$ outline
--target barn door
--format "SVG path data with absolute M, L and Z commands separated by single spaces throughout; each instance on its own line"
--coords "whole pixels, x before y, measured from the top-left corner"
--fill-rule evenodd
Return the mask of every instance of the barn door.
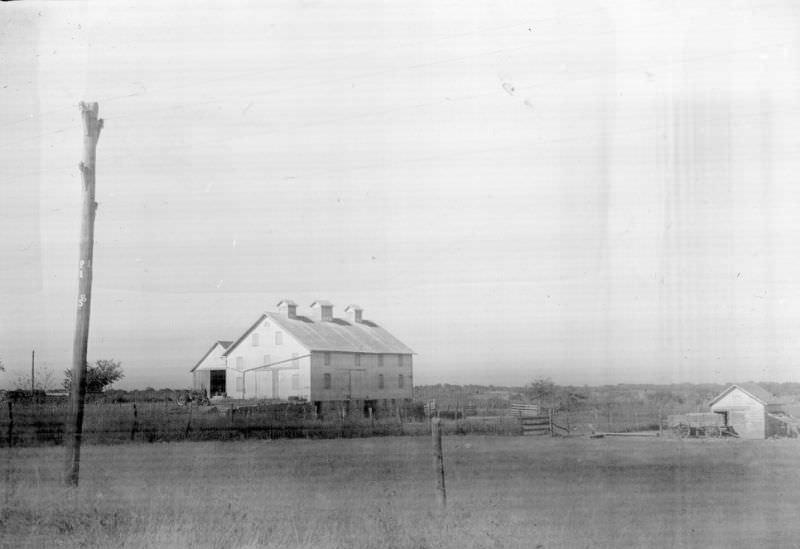
M 273 394 L 272 381 L 272 371 L 265 369 L 256 371 L 256 398 L 267 399 L 271 399 Z
M 226 393 L 226 370 L 210 370 L 209 392 L 209 396 L 214 396 L 221 395 Z

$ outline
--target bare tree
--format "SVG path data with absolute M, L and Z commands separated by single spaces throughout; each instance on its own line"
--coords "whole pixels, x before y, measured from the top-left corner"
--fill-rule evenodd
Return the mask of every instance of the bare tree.
M 43 368 L 38 371 L 35 379 L 34 390 L 39 391 L 47 391 L 56 388 L 58 384 L 54 372 L 48 368 Z M 14 384 L 16 389 L 26 391 L 30 391 L 31 385 L 31 379 L 30 374 L 18 376 Z

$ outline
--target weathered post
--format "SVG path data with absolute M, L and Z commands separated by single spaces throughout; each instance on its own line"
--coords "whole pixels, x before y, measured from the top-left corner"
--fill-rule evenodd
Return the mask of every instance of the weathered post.
M 8 413 L 9 419 L 7 435 L 8 444 L 9 448 L 13 446 L 13 432 L 14 426 L 13 409 L 13 405 L 12 401 L 8 401 Z
M 83 160 L 78 164 L 82 177 L 82 204 L 76 321 L 73 345 L 70 410 L 67 426 L 65 481 L 67 485 L 77 486 L 79 480 L 80 450 L 83 428 L 84 402 L 86 390 L 86 367 L 90 314 L 93 264 L 94 224 L 97 205 L 95 201 L 95 171 L 96 147 L 103 124 L 103 120 L 98 118 L 99 109 L 97 102 L 87 103 L 80 102 L 80 108 L 82 113 L 84 130 L 83 143 Z
M 436 498 L 439 506 L 443 509 L 446 505 L 446 499 L 445 476 L 442 445 L 441 418 L 435 417 L 431 421 L 432 429 L 433 461 L 435 478 Z
M 134 442 L 138 427 L 138 413 L 136 404 L 134 401 L 133 406 L 133 424 L 131 429 L 130 440 Z
M 32 350 L 31 357 L 31 397 L 34 402 L 36 402 L 35 393 L 35 350 Z
M 188 405 L 188 418 L 186 426 L 184 435 L 184 439 L 188 439 L 190 432 L 191 428 L 192 414 L 192 408 L 191 401 Z

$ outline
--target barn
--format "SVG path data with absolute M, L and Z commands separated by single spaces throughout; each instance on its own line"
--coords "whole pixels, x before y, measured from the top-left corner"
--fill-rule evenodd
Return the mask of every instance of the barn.
M 347 410 L 394 410 L 413 399 L 413 351 L 376 322 L 363 317 L 363 309 L 357 305 L 350 305 L 344 309 L 344 318 L 336 317 L 331 302 L 321 300 L 312 302 L 308 316 L 298 313 L 296 302 L 284 300 L 277 304 L 278 312 L 264 312 L 234 341 L 217 341 L 193 369 L 196 390 L 203 388 L 212 396 L 223 393 L 230 397 L 244 399 L 290 400 L 295 399 L 312 402 L 320 412 L 346 404 Z
M 731 385 L 710 401 L 710 407 L 712 412 L 723 415 L 725 424 L 732 427 L 740 438 L 760 439 L 787 434 L 786 421 L 783 406 L 775 396 L 762 387 L 754 383 L 742 383 Z
M 225 395 L 227 391 L 226 376 L 226 361 L 223 355 L 232 342 L 232 341 L 217 340 L 190 371 L 193 375 L 193 386 L 194 390 L 205 392 L 209 397 Z

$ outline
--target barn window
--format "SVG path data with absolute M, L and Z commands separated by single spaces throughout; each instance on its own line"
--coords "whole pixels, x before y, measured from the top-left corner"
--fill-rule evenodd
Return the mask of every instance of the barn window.
M 398 377 L 398 386 L 399 388 L 403 388 L 404 386 L 404 377 L 401 373 Z
M 252 336 L 252 346 L 259 346 L 259 334 L 257 333 L 253 333 Z
M 295 390 L 299 389 L 300 386 L 299 381 L 299 374 L 293 374 L 291 377 L 291 389 Z
M 238 357 L 236 357 L 236 368 L 240 370 L 242 370 L 244 367 L 244 358 L 240 356 Z
M 384 365 L 384 357 L 382 354 L 378 354 L 377 360 L 378 364 L 378 367 L 383 367 Z
M 354 359 L 355 367 L 360 367 L 361 365 L 361 355 L 357 353 L 354 355 Z
M 326 372 L 323 376 L 324 385 L 324 389 L 331 389 L 331 374 Z
M 384 376 L 383 374 L 379 374 L 378 377 L 378 389 L 384 389 Z
M 331 362 L 331 353 L 329 352 L 325 352 L 324 355 L 324 364 L 325 366 L 329 366 Z
M 243 391 L 243 376 L 237 376 L 235 381 L 236 391 L 239 392 Z
M 270 355 L 266 354 L 263 358 L 263 365 L 269 365 L 271 362 Z
M 276 331 L 275 334 L 275 345 L 282 345 L 283 338 L 282 337 L 282 332 L 278 331 Z
M 404 357 L 401 353 L 401 355 L 398 355 L 398 366 L 401 367 L 404 365 Z

